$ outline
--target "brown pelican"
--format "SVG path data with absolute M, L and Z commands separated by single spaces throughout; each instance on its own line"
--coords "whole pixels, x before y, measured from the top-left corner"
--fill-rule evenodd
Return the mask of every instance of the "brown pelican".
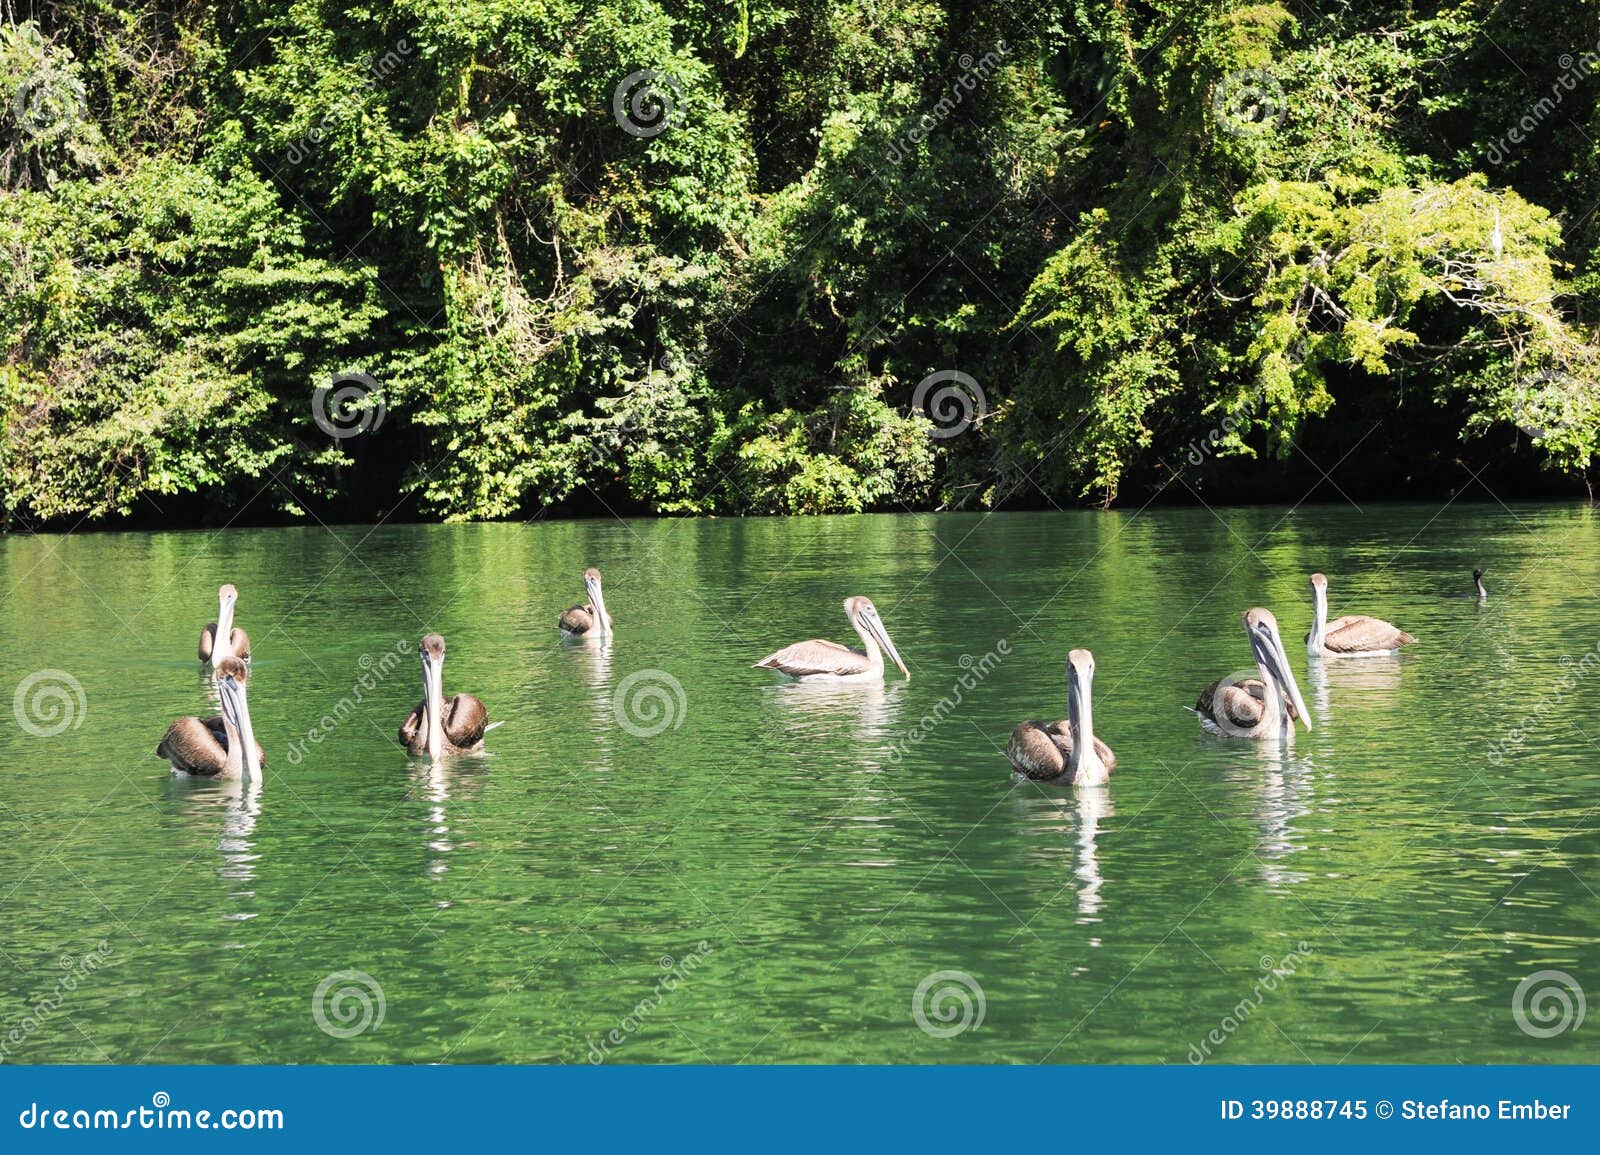
M 1312 656 L 1329 657 L 1372 657 L 1396 653 L 1403 645 L 1413 643 L 1415 638 L 1387 621 L 1360 615 L 1345 615 L 1331 622 L 1327 622 L 1327 579 L 1322 573 L 1316 573 L 1309 578 L 1314 600 L 1314 620 L 1312 630 L 1306 637 L 1307 650 Z
M 250 658 L 250 643 L 245 631 L 232 626 L 235 605 L 238 597 L 236 587 L 230 583 L 222 585 L 218 591 L 219 605 L 217 620 L 203 627 L 198 645 L 198 657 L 201 662 L 219 666 L 222 660 L 229 657 L 236 657 L 248 662 Z
M 247 700 L 247 666 L 237 657 L 224 657 L 217 665 L 218 690 L 221 704 L 221 715 L 203 720 L 195 717 L 183 717 L 172 723 L 156 750 L 157 755 L 167 759 L 174 772 L 205 777 L 248 777 L 260 775 L 265 753 L 254 738 Z
M 1482 581 L 1485 570 L 1478 568 L 1473 571 L 1473 579 L 1475 586 L 1475 592 L 1465 592 L 1448 595 L 1449 597 L 1459 599 L 1472 599 L 1482 602 L 1488 601 L 1488 592 Z
M 1091 700 L 1094 660 L 1090 651 L 1075 648 L 1070 653 L 1066 664 L 1069 716 L 1066 720 L 1049 723 L 1033 720 L 1021 723 L 1015 729 L 1005 752 L 1016 771 L 1030 779 L 1084 786 L 1105 785 L 1116 765 L 1116 756 L 1110 748 L 1093 734 Z
M 589 600 L 587 604 L 572 607 L 563 613 L 558 624 L 561 631 L 574 636 L 609 636 L 612 632 L 612 621 L 606 609 L 603 596 L 601 576 L 597 569 L 591 567 L 584 570 L 583 579 Z
M 758 668 L 773 669 L 796 678 L 816 680 L 881 681 L 884 667 L 880 646 L 908 680 L 909 672 L 886 630 L 871 599 L 858 595 L 843 601 L 848 618 L 862 640 L 864 650 L 854 650 L 830 641 L 815 639 L 795 644 L 768 656 L 754 665 Z
M 1212 732 L 1237 737 L 1261 738 L 1281 735 L 1292 736 L 1295 719 L 1311 730 L 1311 721 L 1282 644 L 1275 617 L 1265 608 L 1253 608 L 1244 614 L 1244 623 L 1257 664 L 1258 679 L 1223 678 L 1210 685 L 1199 697 L 1195 709 L 1203 727 Z
M 479 699 L 469 694 L 457 694 L 446 702 L 442 690 L 442 669 L 445 653 L 445 639 L 435 633 L 422 638 L 419 648 L 423 674 L 424 698 L 405 720 L 399 730 L 398 740 L 413 755 L 437 758 L 443 756 L 481 752 L 483 735 L 496 724 L 489 724 L 486 708 Z

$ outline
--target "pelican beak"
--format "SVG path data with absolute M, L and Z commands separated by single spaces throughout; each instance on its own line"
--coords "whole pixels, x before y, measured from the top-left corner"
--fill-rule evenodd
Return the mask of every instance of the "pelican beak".
M 246 688 L 231 677 L 226 677 L 221 680 L 219 691 L 222 709 L 239 735 L 242 748 L 240 752 L 245 775 L 251 777 L 260 776 L 260 767 L 248 704 Z
M 597 578 L 585 577 L 584 582 L 587 595 L 590 603 L 596 611 L 598 631 L 609 633 L 610 625 L 609 616 L 605 607 L 601 581 Z
M 862 614 L 862 620 L 875 639 L 888 655 L 900 672 L 909 680 L 910 676 L 909 671 L 882 623 L 875 611 L 870 611 Z
M 1299 720 L 1308 731 L 1313 728 L 1310 713 L 1302 696 L 1277 630 L 1264 623 L 1258 627 L 1258 652 L 1282 691 L 1297 710 Z
M 428 651 L 422 650 L 421 657 L 424 685 L 424 694 L 425 710 L 431 715 L 437 715 L 442 701 L 442 663 L 435 660 Z

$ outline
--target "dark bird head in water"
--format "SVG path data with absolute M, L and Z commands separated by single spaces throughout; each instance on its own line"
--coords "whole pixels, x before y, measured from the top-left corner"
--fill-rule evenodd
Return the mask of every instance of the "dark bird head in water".
M 1481 579 L 1484 575 L 1485 571 L 1481 567 L 1473 570 L 1473 578 L 1475 582 Z
M 442 661 L 446 650 L 445 642 L 442 636 L 436 633 L 431 633 L 423 638 L 420 643 L 419 652 L 425 657 L 430 658 L 436 662 Z

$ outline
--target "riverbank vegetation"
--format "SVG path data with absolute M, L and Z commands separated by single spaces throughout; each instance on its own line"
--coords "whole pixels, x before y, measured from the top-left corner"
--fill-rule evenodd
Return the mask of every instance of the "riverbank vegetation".
M 718 514 L 1185 500 L 1243 495 L 1295 501 L 1325 470 L 1343 492 L 1453 490 L 1475 475 L 1510 491 L 1587 491 L 1600 438 L 1600 344 L 1600 2 L 1286 3 L 1082 0 L 1036 5 L 845 0 L 465 0 L 6 3 L 0 32 L 1 468 L 11 527 L 159 517 L 182 521 L 391 514 L 473 520 L 575 510 Z

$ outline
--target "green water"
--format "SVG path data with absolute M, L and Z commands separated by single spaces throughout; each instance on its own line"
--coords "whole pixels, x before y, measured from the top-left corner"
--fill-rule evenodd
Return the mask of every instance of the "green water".
M 1586 506 L 1331 508 L 268 530 L 17 538 L 0 541 L 0 706 L 36 670 L 69 674 L 68 721 L 0 715 L 0 1042 L 7 1062 L 1186 1062 L 1205 1041 L 1215 1061 L 1600 1061 L 1600 1021 L 1537 1038 L 1518 1028 L 1512 1001 L 1523 978 L 1558 969 L 1600 995 L 1599 676 L 1600 524 Z M 240 586 L 238 622 L 254 640 L 251 710 L 269 761 L 261 788 L 174 779 L 153 751 L 169 719 L 214 710 L 193 650 L 223 580 Z M 1288 748 L 1208 736 L 1186 710 L 1204 684 L 1249 663 L 1239 612 L 1257 604 L 1277 611 L 1317 727 Z M 1096 727 L 1120 757 L 1107 791 L 1011 787 L 1001 750 L 1015 721 L 1065 715 L 1064 652 L 1075 645 L 1096 653 Z M 748 667 L 770 649 L 812 636 L 854 641 L 838 603 L 857 592 L 873 597 L 914 678 L 817 691 Z M 421 692 L 415 640 L 432 628 L 447 636 L 446 692 L 474 691 L 506 725 L 488 735 L 488 755 L 434 767 L 406 758 L 393 733 Z M 1388 616 L 1421 640 L 1401 658 L 1307 669 L 1307 574 L 1330 574 L 1332 612 Z M 981 991 L 982 1021 L 948 1038 L 921 1029 L 912 1011 L 919 983 L 956 970 Z M 610 647 L 562 642 L 553 626 L 588 563 L 601 566 L 618 633 Z M 315 993 L 330 975 L 354 969 L 382 990 L 362 1033 L 359 1002 L 324 996 L 319 1027 Z M 1451 600 L 1476 562 L 1487 568 L 1493 601 Z M 940 1034 L 959 1005 L 930 980 L 926 1020 Z M 612 696 L 634 674 L 634 702 L 619 719 Z

